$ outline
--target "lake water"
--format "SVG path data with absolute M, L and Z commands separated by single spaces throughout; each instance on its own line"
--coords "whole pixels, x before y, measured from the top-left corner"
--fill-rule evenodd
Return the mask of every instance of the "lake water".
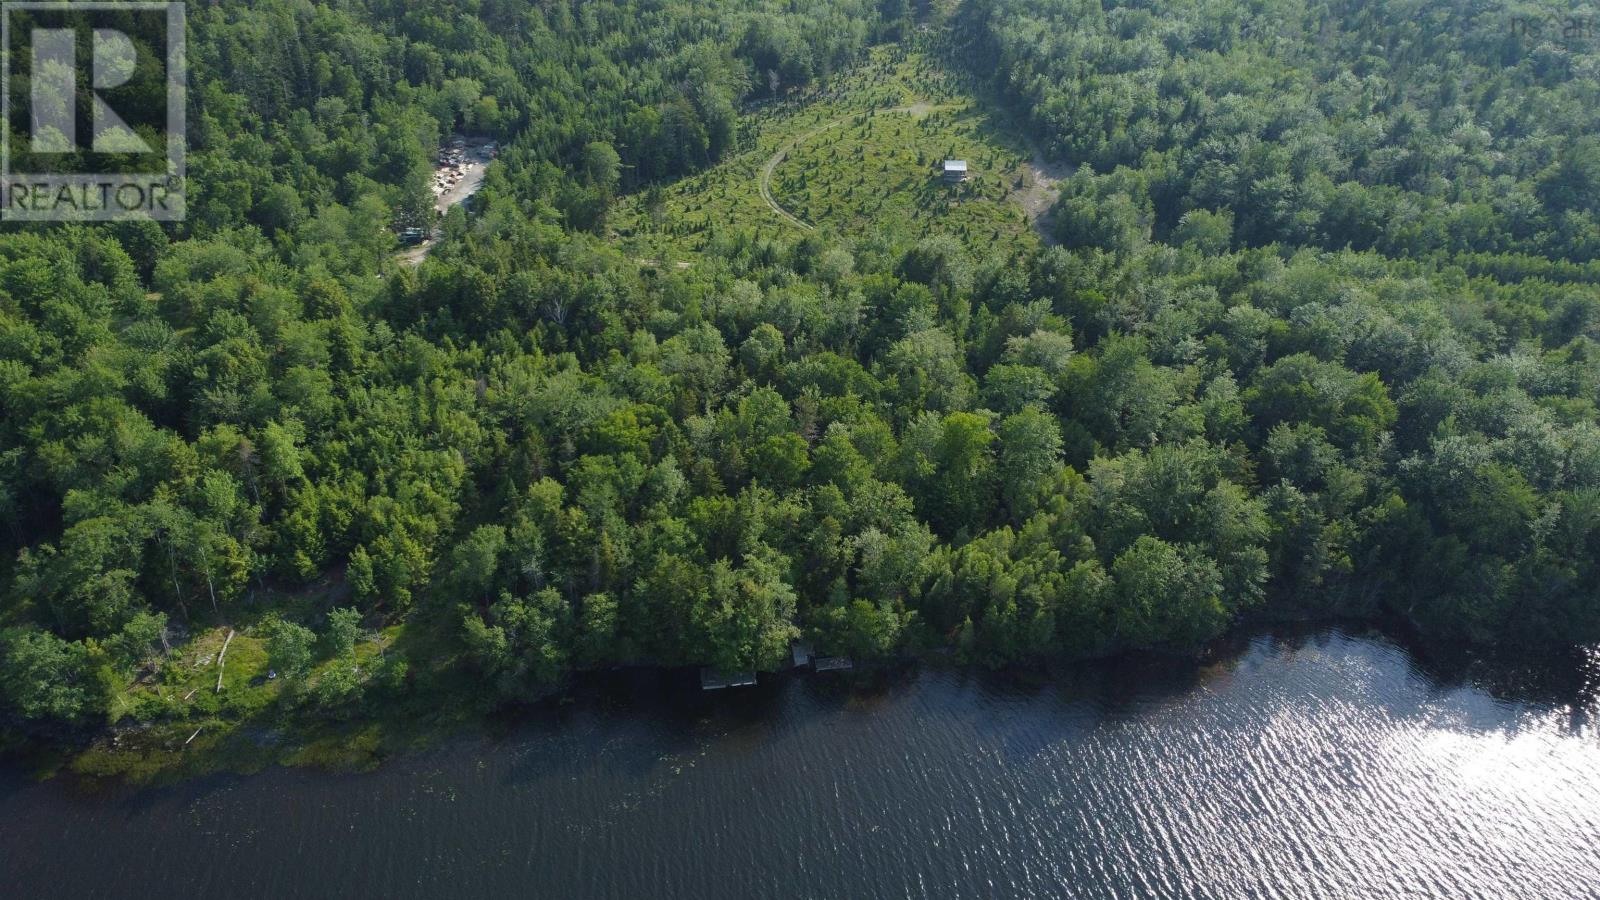
M 585 683 L 569 703 L 533 714 L 496 736 L 466 738 L 392 761 L 373 774 L 344 776 L 285 770 L 90 797 L 62 782 L 31 783 L 13 772 L 0 775 L 0 893 L 7 897 L 543 897 L 556 898 L 1425 897 L 1600 897 L 1600 656 L 1565 663 L 1553 674 L 1432 670 L 1385 637 L 1323 630 L 1243 639 L 1201 668 L 1133 662 L 1087 667 L 1032 685 L 970 672 L 917 669 L 873 679 L 776 679 L 743 693 L 701 696 L 685 678 L 635 672 Z

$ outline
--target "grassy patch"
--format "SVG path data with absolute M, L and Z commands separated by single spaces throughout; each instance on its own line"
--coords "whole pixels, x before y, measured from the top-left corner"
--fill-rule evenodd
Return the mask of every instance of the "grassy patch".
M 416 619 L 365 633 L 349 654 L 323 653 L 305 675 L 271 677 L 265 643 L 254 625 L 236 627 L 230 642 L 227 627 L 201 629 L 113 694 L 114 725 L 95 742 L 41 768 L 42 773 L 65 769 L 85 778 L 159 782 L 219 771 L 254 771 L 274 764 L 315 766 L 340 770 L 368 770 L 391 753 L 424 745 L 482 719 L 493 699 L 458 661 L 459 648 L 423 610 Z M 227 644 L 218 691 L 218 656 Z

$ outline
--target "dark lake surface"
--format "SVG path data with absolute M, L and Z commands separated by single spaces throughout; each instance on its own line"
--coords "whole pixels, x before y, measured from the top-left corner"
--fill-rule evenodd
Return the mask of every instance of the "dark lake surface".
M 779 678 L 742 693 L 701 696 L 685 678 L 633 672 L 583 684 L 569 703 L 534 713 L 496 737 L 469 737 L 392 761 L 373 774 L 343 776 L 287 770 L 98 795 L 0 770 L 0 895 L 7 897 L 542 897 L 557 898 L 1424 897 L 1600 897 L 1600 655 L 1563 662 L 1554 673 L 1430 667 L 1382 636 L 1327 629 L 1242 638 L 1204 666 L 1126 662 L 1077 669 L 1040 683 L 924 667 L 869 679 Z

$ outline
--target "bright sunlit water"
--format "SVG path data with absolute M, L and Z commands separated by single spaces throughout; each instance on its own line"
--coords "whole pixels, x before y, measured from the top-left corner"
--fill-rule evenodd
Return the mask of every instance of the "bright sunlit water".
M 1131 662 L 1083 668 L 1040 684 L 924 668 L 871 680 L 775 679 L 748 693 L 703 697 L 683 678 L 637 672 L 586 682 L 569 702 L 536 714 L 497 737 L 464 738 L 354 777 L 285 770 L 92 797 L 59 782 L 32 784 L 12 772 L 0 780 L 0 861 L 6 897 L 543 897 L 558 898 L 1421 897 L 1600 897 L 1600 748 L 1595 705 L 1597 661 L 1573 660 L 1553 676 L 1422 667 L 1407 650 L 1383 637 L 1325 630 L 1249 639 L 1200 669 Z

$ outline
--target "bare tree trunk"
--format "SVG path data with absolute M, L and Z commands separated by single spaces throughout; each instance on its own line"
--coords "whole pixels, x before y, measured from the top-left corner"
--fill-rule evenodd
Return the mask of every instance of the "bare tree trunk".
M 169 567 L 174 585 L 175 599 L 186 623 L 189 619 L 186 605 L 183 599 L 177 573 L 175 550 L 170 533 L 168 533 L 164 541 L 169 557 Z
M 207 586 L 214 613 L 220 614 L 219 608 L 215 594 L 213 578 L 209 562 L 209 555 L 202 545 L 200 552 L 202 562 L 205 572 Z
M 231 627 L 224 644 L 218 656 L 217 662 L 218 668 L 218 674 L 215 693 L 220 693 L 223 682 L 224 658 L 229 645 L 235 634 L 234 630 Z

